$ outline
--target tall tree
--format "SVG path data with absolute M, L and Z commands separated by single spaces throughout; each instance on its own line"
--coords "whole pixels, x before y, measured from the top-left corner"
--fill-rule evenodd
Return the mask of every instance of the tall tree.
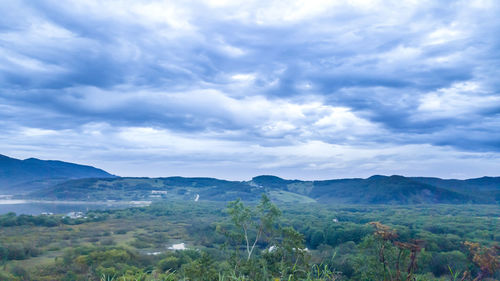
M 244 240 L 247 260 L 250 260 L 253 254 L 257 244 L 260 241 L 265 237 L 268 239 L 272 238 L 279 230 L 278 220 L 281 215 L 281 211 L 271 202 L 267 195 L 263 194 L 261 198 L 260 202 L 254 210 L 244 205 L 240 199 L 228 203 L 227 213 L 231 216 L 231 220 L 240 232 L 232 233 L 231 235 L 232 239 L 240 237 Z

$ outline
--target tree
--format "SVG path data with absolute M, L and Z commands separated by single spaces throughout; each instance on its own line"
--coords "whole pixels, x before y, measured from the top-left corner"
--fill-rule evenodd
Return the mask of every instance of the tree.
M 310 244 L 313 249 L 316 249 L 319 245 L 323 243 L 325 239 L 324 238 L 325 235 L 324 234 L 322 231 L 315 231 L 311 237 L 311 239 Z
M 234 268 L 234 272 L 252 280 L 267 280 L 278 276 L 282 279 L 294 280 L 305 276 L 308 266 L 309 255 L 305 247 L 303 235 L 290 226 L 281 227 L 280 221 L 281 211 L 272 202 L 264 193 L 259 204 L 253 208 L 245 206 L 239 199 L 228 204 L 227 211 L 231 219 L 231 225 L 223 227 L 219 225 L 217 229 L 227 237 L 226 245 L 232 245 L 234 250 L 230 263 Z M 244 260 L 240 259 L 243 251 Z M 259 252 L 255 249 L 265 249 Z
M 285 279 L 292 280 L 292 276 L 298 277 L 300 273 L 305 271 L 308 266 L 307 257 L 308 259 L 307 251 L 304 244 L 304 236 L 291 227 L 285 227 L 281 229 L 282 233 L 282 237 L 280 242 L 277 247 L 278 251 L 276 252 L 281 258 L 280 264 L 281 266 L 280 270 L 281 272 L 281 279 Z M 286 278 L 285 274 L 289 274 L 288 278 Z
M 260 241 L 265 237 L 268 242 L 273 235 L 279 232 L 279 227 L 277 223 L 278 219 L 281 215 L 281 211 L 275 206 L 265 194 L 263 194 L 260 201 L 255 210 L 245 206 L 240 199 L 228 203 L 227 213 L 231 216 L 231 220 L 238 230 L 232 233 L 224 232 L 233 240 L 244 240 L 246 252 L 246 257 L 247 261 L 251 259 L 257 244 Z
M 493 276 L 500 267 L 500 246 L 495 245 L 489 248 L 478 243 L 470 242 L 467 241 L 463 243 L 467 247 L 472 258 L 472 262 L 479 268 L 479 272 L 477 276 L 473 281 L 480 281 L 484 279 L 489 276 Z

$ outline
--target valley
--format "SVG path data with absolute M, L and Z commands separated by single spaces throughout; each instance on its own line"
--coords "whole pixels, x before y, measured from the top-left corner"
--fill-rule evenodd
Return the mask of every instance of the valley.
M 64 178 L 35 171 L 55 169 L 57 161 L 36 161 L 37 167 L 19 167 L 32 176 L 24 183 L 13 168 L 1 174 L 4 188 L 0 203 L 0 279 L 9 281 L 38 280 L 158 281 L 163 280 L 268 280 L 277 278 L 281 280 L 374 280 L 403 266 L 408 266 L 408 272 L 398 273 L 401 278 L 410 277 L 414 280 L 449 280 L 455 276 L 478 276 L 485 274 L 496 279 L 498 254 L 495 249 L 500 241 L 500 177 L 487 177 L 465 180 L 447 180 L 436 178 L 392 176 L 308 181 L 284 179 L 269 175 L 257 176 L 247 181 L 232 181 L 203 177 L 118 177 L 92 167 L 83 166 L 85 171 L 91 171 L 88 177 L 81 173 L 79 164 L 63 163 L 76 171 L 66 173 Z M 474 257 L 479 254 L 474 248 L 491 255 L 495 271 L 488 273 Z M 255 239 L 253 257 L 245 251 L 245 239 Z M 96 171 L 106 177 L 93 177 Z M 419 250 L 410 253 L 409 246 Z M 18 163 L 9 159 L 7 164 Z M 261 224 L 262 231 L 255 227 Z M 379 262 L 382 254 L 385 261 Z

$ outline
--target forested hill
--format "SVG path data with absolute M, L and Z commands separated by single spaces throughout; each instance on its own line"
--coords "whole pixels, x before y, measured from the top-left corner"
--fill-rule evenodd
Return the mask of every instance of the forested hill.
M 192 178 L 178 177 L 156 178 L 101 178 L 72 180 L 57 184 L 51 187 L 39 190 L 30 194 L 30 198 L 70 200 L 192 200 L 228 201 L 238 198 L 249 201 L 258 199 L 262 193 L 267 193 L 275 202 L 308 202 L 356 204 L 431 204 L 435 203 L 458 204 L 498 204 L 500 200 L 500 178 L 495 178 L 468 180 L 455 180 L 451 181 L 432 178 L 414 178 L 399 176 L 375 176 L 365 179 L 358 178 L 315 181 L 288 180 L 273 176 L 258 176 L 249 181 L 229 181 L 212 178 Z
M 377 175 L 364 179 L 357 178 L 351 179 L 343 179 L 316 181 L 285 180 L 274 176 L 263 176 L 255 177 L 252 181 L 260 186 L 283 190 L 304 195 L 321 202 L 328 203 L 375 204 L 413 204 L 446 203 L 458 204 L 469 203 L 496 203 L 500 201 L 500 177 L 489 178 L 488 185 L 478 179 L 464 180 L 452 180 L 460 185 L 454 185 L 447 180 L 434 178 L 415 178 L 399 176 L 383 176 Z M 436 182 L 428 181 L 425 179 L 434 179 Z
M 248 181 L 230 181 L 211 178 L 187 178 L 183 177 L 145 178 L 116 177 L 98 168 L 59 161 L 48 161 L 32 158 L 21 160 L 0 155 L 0 192 L 7 194 L 25 194 L 26 198 L 66 200 L 164 200 L 172 199 L 191 200 L 229 201 L 238 198 L 246 200 L 257 200 L 262 193 L 267 193 L 274 201 L 289 202 L 305 202 L 363 204 L 431 204 L 435 203 L 458 204 L 500 204 L 500 177 L 487 177 L 463 180 L 421 177 L 385 176 L 376 175 L 365 179 L 359 178 L 312 181 L 289 180 L 270 175 L 257 176 Z
M 56 184 L 71 179 L 101 177 L 99 178 L 115 177 L 103 170 L 89 166 L 75 164 L 61 161 L 43 160 L 32 158 L 22 160 L 8 157 L 0 154 L 0 191 L 16 192 L 27 191 L 38 189 Z

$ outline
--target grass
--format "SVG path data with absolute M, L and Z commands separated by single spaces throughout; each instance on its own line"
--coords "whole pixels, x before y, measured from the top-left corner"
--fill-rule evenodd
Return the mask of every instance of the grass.
M 269 194 L 271 199 L 274 200 L 285 203 L 316 203 L 316 200 L 313 199 L 309 197 L 290 192 L 284 191 L 270 191 Z
M 113 240 L 115 246 L 134 249 L 130 244 L 134 239 L 136 235 L 152 233 L 163 233 L 171 239 L 179 238 L 183 242 L 190 242 L 184 229 L 187 224 L 180 222 L 174 222 L 166 217 L 155 217 L 155 219 L 139 219 L 135 220 L 125 219 L 112 219 L 100 222 L 93 222 L 72 226 L 64 225 L 56 227 L 48 227 L 20 226 L 4 228 L 0 228 L 0 238 L 5 242 L 22 242 L 40 240 L 41 236 L 45 242 L 39 244 L 42 253 L 38 256 L 27 259 L 9 261 L 7 266 L 12 266 L 17 265 L 29 270 L 41 267 L 54 262 L 54 259 L 62 257 L 66 249 L 70 249 L 76 245 L 83 246 L 100 245 L 101 241 L 109 239 Z M 156 251 L 165 250 L 165 247 L 160 248 L 154 247 L 146 250 Z M 126 228 L 127 233 L 121 234 L 115 233 Z
M 329 269 L 327 265 L 321 264 L 323 265 L 315 265 L 305 278 L 298 279 L 292 274 L 279 279 L 278 277 L 271 279 L 274 281 L 294 281 L 298 280 L 307 281 L 333 281 L 340 280 L 340 277 L 338 273 Z M 103 275 L 99 281 L 187 281 L 191 280 L 184 277 L 175 275 L 175 272 L 171 271 L 167 271 L 162 277 L 154 277 L 158 274 L 154 272 L 147 274 L 140 274 L 139 276 L 129 277 L 124 276 L 120 277 Z M 234 272 L 228 273 L 219 273 L 218 277 L 218 281 L 252 281 L 244 276 L 238 275 Z

